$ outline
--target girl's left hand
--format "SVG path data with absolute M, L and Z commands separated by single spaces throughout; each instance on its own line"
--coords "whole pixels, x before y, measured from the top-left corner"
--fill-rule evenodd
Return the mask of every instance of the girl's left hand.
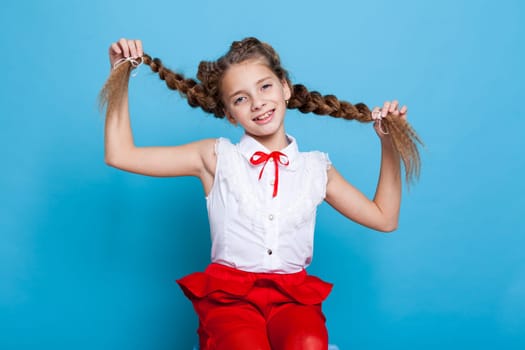
M 389 114 L 396 118 L 401 118 L 406 119 L 407 113 L 407 109 L 406 104 L 399 109 L 399 103 L 396 99 L 392 101 L 385 101 L 382 108 L 376 107 L 373 108 L 372 113 L 373 116 L 380 113 L 382 119 Z M 387 135 L 381 124 L 380 119 L 374 121 L 374 128 L 379 137 L 381 138 Z

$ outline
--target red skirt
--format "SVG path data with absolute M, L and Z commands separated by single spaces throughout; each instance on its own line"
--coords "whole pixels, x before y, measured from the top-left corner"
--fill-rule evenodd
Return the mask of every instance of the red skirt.
M 278 291 L 286 299 L 285 302 L 297 303 L 305 305 L 315 305 L 320 304 L 328 297 L 333 285 L 313 276 L 308 275 L 304 269 L 300 272 L 288 274 L 264 273 L 257 273 L 241 271 L 221 264 L 211 263 L 204 272 L 195 272 L 176 281 L 186 296 L 193 302 L 203 298 L 207 298 L 211 297 L 217 302 L 226 304 L 230 302 L 234 302 L 249 294 L 252 289 L 256 287 L 270 287 Z

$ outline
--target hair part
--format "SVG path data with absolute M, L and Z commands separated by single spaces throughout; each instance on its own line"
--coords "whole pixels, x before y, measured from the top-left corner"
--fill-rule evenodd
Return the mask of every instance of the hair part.
M 224 106 L 221 93 L 221 83 L 224 75 L 230 66 L 250 60 L 260 60 L 282 81 L 286 82 L 290 88 L 292 94 L 288 104 L 288 109 L 297 109 L 303 113 L 311 113 L 367 123 L 373 122 L 371 111 L 367 105 L 363 103 L 352 104 L 345 101 L 340 101 L 335 95 L 323 95 L 316 91 L 309 91 L 305 86 L 300 84 L 292 85 L 288 73 L 281 65 L 280 57 L 270 45 L 250 36 L 242 40 L 233 42 L 228 52 L 215 61 L 201 61 L 198 67 L 197 80 L 188 78 L 165 67 L 160 59 L 144 54 L 143 63 L 150 66 L 151 70 L 159 75 L 160 79 L 165 81 L 168 88 L 178 91 L 186 99 L 191 107 L 198 107 L 220 119 L 225 117 Z M 382 127 L 391 135 L 393 144 L 404 164 L 406 181 L 410 182 L 419 176 L 421 163 L 417 144 L 422 142 L 414 130 L 406 120 L 388 114 L 382 121 Z M 101 91 L 99 97 L 101 107 L 107 106 L 107 112 L 113 110 L 127 88 L 130 73 L 133 68 L 131 64 L 125 63 L 112 70 L 111 74 Z

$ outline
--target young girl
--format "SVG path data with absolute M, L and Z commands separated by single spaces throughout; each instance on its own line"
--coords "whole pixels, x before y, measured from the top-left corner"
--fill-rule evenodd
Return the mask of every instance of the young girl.
M 316 92 L 309 92 L 303 85 L 292 85 L 273 47 L 254 38 L 247 38 L 232 44 L 230 50 L 215 62 L 200 62 L 196 81 L 184 77 L 165 68 L 160 61 L 144 54 L 141 41 L 122 39 L 112 44 L 109 50 L 112 72 L 101 93 L 102 102 L 107 104 L 105 139 L 105 159 L 108 165 L 132 172 L 152 176 L 196 176 L 201 180 L 206 196 L 212 239 L 211 263 L 206 270 L 181 278 L 178 282 L 187 297 L 191 300 L 199 318 L 200 349 L 311 349 L 327 349 L 328 337 L 321 305 L 331 290 L 331 285 L 304 272 L 312 258 L 316 207 L 324 200 L 349 219 L 376 230 L 387 232 L 395 230 L 398 223 L 401 192 L 400 157 L 404 162 L 407 180 L 419 171 L 419 157 L 415 142 L 420 141 L 406 121 L 407 108 L 396 101 L 388 101 L 370 111 L 366 105 L 341 102 L 334 96 L 323 96 Z M 128 107 L 128 83 L 131 70 L 141 63 L 147 64 L 173 89 L 179 90 L 191 106 L 198 107 L 243 128 L 246 133 L 236 145 L 223 138 L 202 140 L 188 144 L 170 147 L 136 147 L 133 140 Z M 374 123 L 375 130 L 381 141 L 382 159 L 377 189 L 373 200 L 368 199 L 341 176 L 323 152 L 299 152 L 297 141 L 285 132 L 284 120 L 287 108 Z

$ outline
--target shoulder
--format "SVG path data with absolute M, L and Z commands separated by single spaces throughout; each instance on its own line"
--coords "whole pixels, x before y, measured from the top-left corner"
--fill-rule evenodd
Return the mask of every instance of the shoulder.
M 214 149 L 216 153 L 217 153 L 226 148 L 226 149 L 235 147 L 235 146 L 230 140 L 230 139 L 222 137 L 218 137 L 220 138 L 215 139 Z
M 231 142 L 228 138 L 220 137 L 219 138 L 202 140 L 202 144 L 204 151 L 204 161 L 206 165 L 206 169 L 210 174 L 215 175 L 218 164 L 223 162 L 234 154 L 236 149 L 236 145 Z
M 241 152 L 239 148 L 239 143 L 235 144 L 229 138 L 220 137 L 215 140 L 214 148 L 214 152 L 217 158 L 229 158 L 234 157 L 233 159 L 237 159 L 236 157 L 242 157 Z
M 328 155 L 329 154 L 324 152 L 318 151 L 309 151 L 307 152 L 300 152 L 301 158 L 302 158 L 306 161 L 307 165 L 316 165 L 320 167 L 322 169 L 326 170 L 330 169 L 331 165 L 332 164 Z
M 309 163 L 318 163 L 327 167 L 324 169 L 328 169 L 331 164 L 331 162 L 329 158 L 328 153 L 318 150 L 308 150 L 304 151 L 299 149 L 297 141 L 293 136 L 289 135 L 287 136 L 292 139 L 296 146 L 295 146 L 298 151 L 299 158 L 304 160 Z

